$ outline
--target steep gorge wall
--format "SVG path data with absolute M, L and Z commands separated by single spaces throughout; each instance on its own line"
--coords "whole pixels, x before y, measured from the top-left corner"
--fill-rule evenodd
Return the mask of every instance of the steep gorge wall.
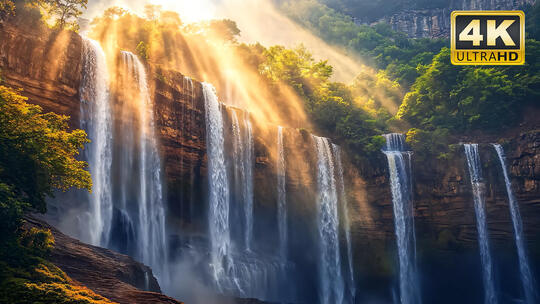
M 394 30 L 404 32 L 411 38 L 419 38 L 426 37 L 430 38 L 443 37 L 448 37 L 450 33 L 450 15 L 453 10 L 512 10 L 523 9 L 526 5 L 530 5 L 534 4 L 535 0 L 454 0 L 448 1 L 448 5 L 444 7 L 428 9 L 411 9 L 400 11 L 390 16 L 383 17 L 380 21 L 385 22 L 390 24 Z

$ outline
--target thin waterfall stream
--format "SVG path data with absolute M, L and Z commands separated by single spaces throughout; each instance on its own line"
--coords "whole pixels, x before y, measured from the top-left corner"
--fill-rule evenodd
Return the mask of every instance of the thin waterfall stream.
M 399 292 L 400 303 L 405 304 L 412 304 L 421 303 L 415 258 L 415 243 L 412 192 L 410 178 L 410 160 L 411 154 L 405 150 L 405 138 L 403 134 L 393 133 L 383 135 L 386 139 L 386 145 L 383 151 L 387 158 L 390 175 L 390 179 L 393 207 L 395 231 L 398 251 L 399 273 Z
M 339 243 L 339 230 L 338 197 L 335 176 L 335 166 L 329 139 L 312 135 L 317 155 L 317 184 L 318 192 L 317 196 L 318 222 L 320 257 L 319 274 L 320 288 L 319 293 L 320 295 L 319 300 L 321 304 L 342 303 L 344 299 L 344 281 L 342 276 L 341 261 Z
M 341 204 L 342 216 L 342 225 L 344 228 L 347 250 L 349 287 L 350 291 L 351 303 L 354 303 L 356 289 L 355 284 L 354 274 L 353 257 L 353 253 L 351 235 L 351 229 L 350 224 L 348 202 L 347 197 L 345 189 L 345 183 L 343 174 L 343 168 L 341 156 L 341 149 L 337 144 L 332 144 L 333 152 L 334 152 L 336 165 L 338 182 L 339 188 L 339 196 Z
M 287 261 L 287 244 L 288 240 L 287 235 L 287 218 L 286 185 L 286 169 L 284 145 L 283 127 L 278 126 L 277 139 L 277 161 L 276 165 L 277 171 L 277 210 L 278 222 L 279 244 L 279 253 L 282 265 L 285 265 Z
M 489 241 L 486 218 L 484 194 L 484 185 L 482 181 L 481 163 L 478 148 L 478 144 L 464 144 L 464 148 L 473 192 L 474 204 L 477 223 L 478 237 L 482 267 L 484 290 L 484 302 L 487 304 L 494 304 L 498 302 L 495 289 L 493 269 L 492 259 L 489 245 Z
M 536 303 L 536 294 L 534 284 L 534 279 L 531 270 L 525 244 L 525 239 L 523 231 L 523 225 L 518 203 L 513 193 L 510 179 L 508 173 L 505 154 L 502 146 L 498 144 L 492 144 L 492 145 L 497 153 L 503 174 L 508 198 L 509 207 L 513 225 L 514 235 L 519 261 L 519 266 L 524 295 L 526 304 L 532 304 Z

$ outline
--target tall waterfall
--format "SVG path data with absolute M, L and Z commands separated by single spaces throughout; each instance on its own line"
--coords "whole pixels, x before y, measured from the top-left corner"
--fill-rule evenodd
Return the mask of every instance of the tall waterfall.
M 464 148 L 472 187 L 477 223 L 478 236 L 483 274 L 483 280 L 485 297 L 484 302 L 487 304 L 492 304 L 497 303 L 497 298 L 495 290 L 493 274 L 493 267 L 489 244 L 485 209 L 484 192 L 484 186 L 482 182 L 482 178 L 480 157 L 478 151 L 478 144 L 464 144 Z
M 405 137 L 401 134 L 393 133 L 391 134 L 385 134 L 386 145 L 383 151 L 387 158 L 390 174 L 390 178 L 393 207 L 396 238 L 398 251 L 399 269 L 399 279 L 400 301 L 403 304 L 421 303 L 415 259 L 415 245 L 413 208 L 410 169 L 410 152 L 405 151 Z
M 249 113 L 246 112 L 244 117 L 245 133 L 245 141 L 246 145 L 243 156 L 244 180 L 243 195 L 245 207 L 245 219 L 246 225 L 245 242 L 247 251 L 251 250 L 251 247 L 253 235 L 253 154 L 254 154 L 252 125 L 250 120 Z
M 317 197 L 318 213 L 318 221 L 320 256 L 319 272 L 320 288 L 319 292 L 320 296 L 320 303 L 324 304 L 337 303 L 342 303 L 344 299 L 344 281 L 342 275 L 339 244 L 339 227 L 338 204 L 338 197 L 335 176 L 334 160 L 328 139 L 312 135 L 317 153 L 317 179 L 318 193 Z
M 253 139 L 251 122 L 249 118 L 249 114 L 245 113 L 242 126 L 238 117 L 237 113 L 234 109 L 231 114 L 232 126 L 234 165 L 234 173 L 236 185 L 236 190 L 240 191 L 242 195 L 242 202 L 244 205 L 244 242 L 246 250 L 251 251 L 253 228 Z
M 125 69 L 138 91 L 138 97 L 130 109 L 137 111 L 136 115 L 138 125 L 132 125 L 138 144 L 135 153 L 130 152 L 129 158 L 134 156 L 138 157 L 137 163 L 138 169 L 135 176 L 126 175 L 126 180 L 121 182 L 127 182 L 131 179 L 138 179 L 139 195 L 137 199 L 138 227 L 137 226 L 138 246 L 137 253 L 143 262 L 148 264 L 154 268 L 158 275 L 165 275 L 165 268 L 167 264 L 167 250 L 165 224 L 165 213 L 163 199 L 161 173 L 161 162 L 159 157 L 154 123 L 153 104 L 148 88 L 146 71 L 144 66 L 134 54 L 123 51 L 122 56 Z
M 230 253 L 229 198 L 229 185 L 226 167 L 224 149 L 224 138 L 223 121 L 221 105 L 218 101 L 215 89 L 211 84 L 206 83 L 202 83 L 205 103 L 206 115 L 206 129 L 209 181 L 209 226 L 211 253 L 211 267 L 213 272 L 214 280 L 219 290 L 223 288 L 221 285 L 223 278 L 227 276 L 227 264 L 231 264 Z
M 210 240 L 210 269 L 214 284 L 218 292 L 228 295 L 245 298 L 255 298 L 274 302 L 281 301 L 282 294 L 278 287 L 281 268 L 276 258 L 263 252 L 257 252 L 252 248 L 253 204 L 253 175 L 254 155 L 253 132 L 251 122 L 248 114 L 243 111 L 244 115 L 240 121 L 237 109 L 225 110 L 225 106 L 219 102 L 215 89 L 211 84 L 202 83 L 205 102 L 206 122 L 206 136 L 209 182 L 209 210 L 208 217 Z M 224 113 L 230 113 L 231 117 L 231 139 L 233 151 L 232 155 L 225 152 L 226 140 L 227 133 L 224 129 Z M 238 183 L 235 187 L 231 187 L 228 177 L 228 164 L 232 164 L 234 180 Z M 241 235 L 232 232 L 231 227 L 235 228 L 244 227 L 245 233 Z M 237 206 L 242 206 L 243 212 L 235 212 Z M 237 245 L 244 243 L 243 247 Z
M 525 244 L 525 240 L 523 232 L 523 226 L 518 203 L 513 193 L 511 186 L 511 182 L 508 174 L 504 150 L 502 146 L 498 144 L 492 144 L 497 153 L 504 177 L 507 193 L 509 205 L 513 226 L 516 245 L 519 261 L 519 265 L 521 277 L 525 298 L 526 304 L 532 304 L 536 303 L 536 294 L 534 284 L 534 279 L 530 268 Z
M 91 142 L 86 153 L 93 182 L 93 192 L 90 196 L 90 215 L 88 231 L 90 232 L 90 243 L 94 245 L 108 246 L 113 210 L 111 180 L 112 148 L 112 122 L 108 88 L 109 76 L 105 55 L 100 45 L 96 41 L 84 38 L 83 43 L 83 73 L 81 87 L 81 126 L 86 131 Z
M 288 235 L 287 228 L 287 213 L 286 190 L 286 169 L 284 145 L 283 132 L 283 127 L 278 126 L 277 139 L 277 161 L 276 165 L 277 179 L 277 216 L 278 222 L 279 244 L 279 253 L 282 264 L 285 264 L 287 259 L 287 244 L 288 240 L 287 235 Z
M 333 152 L 335 156 L 335 160 L 336 164 L 337 174 L 339 189 L 339 196 L 341 203 L 342 209 L 341 207 L 342 212 L 343 226 L 345 231 L 345 235 L 347 248 L 349 288 L 350 292 L 351 299 L 351 303 L 354 303 L 355 293 L 354 266 L 353 268 L 353 254 L 350 227 L 350 223 L 348 207 L 348 203 L 346 195 L 345 188 L 343 173 L 343 167 L 341 157 L 341 149 L 338 145 L 332 144 Z

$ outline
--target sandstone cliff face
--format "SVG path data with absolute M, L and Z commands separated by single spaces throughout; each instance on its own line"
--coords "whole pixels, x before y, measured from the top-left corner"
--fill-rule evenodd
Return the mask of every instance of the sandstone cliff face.
M 85 244 L 63 234 L 43 221 L 36 218 L 31 217 L 26 219 L 26 226 L 48 229 L 52 232 L 55 240 L 55 245 L 51 255 L 51 261 L 73 279 L 101 295 L 115 302 L 122 304 L 181 304 L 181 303 L 160 293 L 160 287 L 150 268 L 138 262 L 127 256 L 106 249 Z
M 81 77 L 82 62 L 81 58 L 82 40 L 79 36 L 71 32 L 53 32 L 46 29 L 33 29 L 23 30 L 8 23 L 2 23 L 0 27 L 0 70 L 1 76 L 9 86 L 24 89 L 23 95 L 28 97 L 30 102 L 38 104 L 43 107 L 45 112 L 53 111 L 71 116 L 71 122 L 74 127 L 78 127 L 79 115 L 79 109 L 78 94 Z
M 514 0 L 510 1 L 504 0 L 455 0 L 449 1 L 447 7 L 428 9 L 416 9 L 404 10 L 386 17 L 379 21 L 385 22 L 390 24 L 394 30 L 404 32 L 411 38 L 419 38 L 426 37 L 430 38 L 441 37 L 448 37 L 450 33 L 450 15 L 453 10 L 512 10 L 523 9 L 523 7 L 530 4 L 534 4 L 535 0 Z

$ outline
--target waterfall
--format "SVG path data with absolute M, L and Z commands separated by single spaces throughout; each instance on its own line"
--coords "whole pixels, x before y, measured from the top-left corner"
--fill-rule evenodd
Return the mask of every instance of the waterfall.
M 277 139 L 277 161 L 276 165 L 277 177 L 277 216 L 278 222 L 279 244 L 279 255 L 283 265 L 287 260 L 287 222 L 286 184 L 286 169 L 283 134 L 283 127 L 278 126 Z
M 253 145 L 252 126 L 249 118 L 249 114 L 245 113 L 243 121 L 243 129 L 240 124 L 237 113 L 234 109 L 231 114 L 232 126 L 234 165 L 234 173 L 236 185 L 236 190 L 240 191 L 242 195 L 242 202 L 244 205 L 244 242 L 246 250 L 251 251 L 253 228 Z
M 210 269 L 214 284 L 218 292 L 228 295 L 245 298 L 255 298 L 264 300 L 279 301 L 281 296 L 279 288 L 281 266 L 275 257 L 252 250 L 253 204 L 253 178 L 254 150 L 252 125 L 248 114 L 244 112 L 243 120 L 239 119 L 238 110 L 225 111 L 224 105 L 219 102 L 215 89 L 211 84 L 202 83 L 205 103 L 206 121 L 206 137 L 209 181 L 209 211 L 208 216 L 210 240 Z M 225 146 L 227 134 L 224 129 L 224 113 L 231 113 L 231 131 L 232 153 L 225 153 Z M 232 164 L 235 187 L 231 187 L 228 177 L 228 164 Z M 241 227 L 245 228 L 245 234 L 238 235 L 230 229 Z M 234 212 L 237 204 L 243 207 L 243 212 Z M 244 247 L 236 246 L 242 242 L 246 243 Z
M 158 151 L 158 145 L 155 132 L 153 103 L 148 90 L 146 69 L 142 63 L 133 53 L 123 51 L 122 56 L 124 64 L 138 91 L 138 97 L 133 108 L 137 112 L 138 126 L 131 126 L 135 130 L 138 143 L 137 148 L 138 164 L 138 185 L 139 189 L 138 206 L 138 254 L 143 262 L 148 264 L 155 269 L 158 275 L 166 275 L 165 270 L 167 266 L 167 250 L 165 224 L 165 212 L 163 200 L 161 173 L 161 163 Z M 125 182 L 136 177 L 128 176 Z
M 312 135 L 317 153 L 317 179 L 318 193 L 317 197 L 318 215 L 318 223 L 320 255 L 319 273 L 320 287 L 320 302 L 323 304 L 338 303 L 342 303 L 344 298 L 344 285 L 341 268 L 339 244 L 339 229 L 338 204 L 338 199 L 334 169 L 334 162 L 328 138 L 319 137 Z
M 534 279 L 529 264 L 525 244 L 525 239 L 523 233 L 523 226 L 518 203 L 512 191 L 510 179 L 508 175 L 506 161 L 503 147 L 498 144 L 492 144 L 497 153 L 504 177 L 507 193 L 509 205 L 513 226 L 516 245 L 519 261 L 519 265 L 521 277 L 525 298 L 526 304 L 532 304 L 536 303 L 536 294 L 534 286 Z
M 206 121 L 206 131 L 209 185 L 209 225 L 211 256 L 211 266 L 213 273 L 214 280 L 217 285 L 218 290 L 222 290 L 221 282 L 226 275 L 226 266 L 231 264 L 229 252 L 230 248 L 229 205 L 229 185 L 226 167 L 224 149 L 224 138 L 223 121 L 221 105 L 218 101 L 215 89 L 211 84 L 206 83 L 202 83 L 205 103 Z
M 410 160 L 411 156 L 410 152 L 405 151 L 405 139 L 403 134 L 391 133 L 393 134 L 385 134 L 386 145 L 383 151 L 387 158 L 389 168 L 394 217 L 395 231 L 398 251 L 399 269 L 399 279 L 400 301 L 403 304 L 421 303 L 421 299 L 417 279 L 417 271 L 415 263 L 415 246 L 414 224 L 412 194 L 410 175 Z M 408 158 L 407 163 L 404 157 Z
M 343 228 L 344 226 L 347 249 L 348 266 L 349 282 L 349 286 L 351 297 L 351 303 L 354 303 L 355 293 L 355 286 L 354 273 L 351 236 L 350 229 L 350 222 L 348 208 L 348 204 L 346 195 L 345 188 L 343 173 L 343 169 L 341 157 L 341 149 L 338 145 L 332 144 L 333 152 L 334 152 L 336 165 L 338 182 L 339 188 L 339 198 L 341 202 L 342 209 Z
M 245 242 L 247 251 L 251 250 L 252 237 L 253 233 L 253 154 L 254 154 L 252 126 L 249 115 L 246 111 L 244 119 L 245 132 L 245 140 L 246 146 L 244 150 L 243 160 L 244 178 L 243 196 L 245 207 L 245 219 L 246 225 Z
M 108 246 L 113 211 L 111 181 L 112 147 L 112 122 L 108 86 L 109 77 L 105 55 L 100 45 L 96 41 L 83 38 L 83 74 L 81 86 L 81 125 L 86 131 L 91 142 L 88 146 L 87 158 L 93 183 L 93 191 L 90 195 L 90 217 L 87 229 L 90 233 L 90 243 L 94 245 Z
M 474 203 L 477 222 L 478 240 L 480 249 L 485 297 L 484 302 L 487 304 L 492 304 L 497 303 L 497 299 L 494 284 L 492 260 L 489 245 L 487 226 L 486 220 L 484 196 L 483 192 L 484 188 L 482 181 L 481 165 L 478 150 L 478 144 L 464 144 L 464 148 L 473 192 Z

